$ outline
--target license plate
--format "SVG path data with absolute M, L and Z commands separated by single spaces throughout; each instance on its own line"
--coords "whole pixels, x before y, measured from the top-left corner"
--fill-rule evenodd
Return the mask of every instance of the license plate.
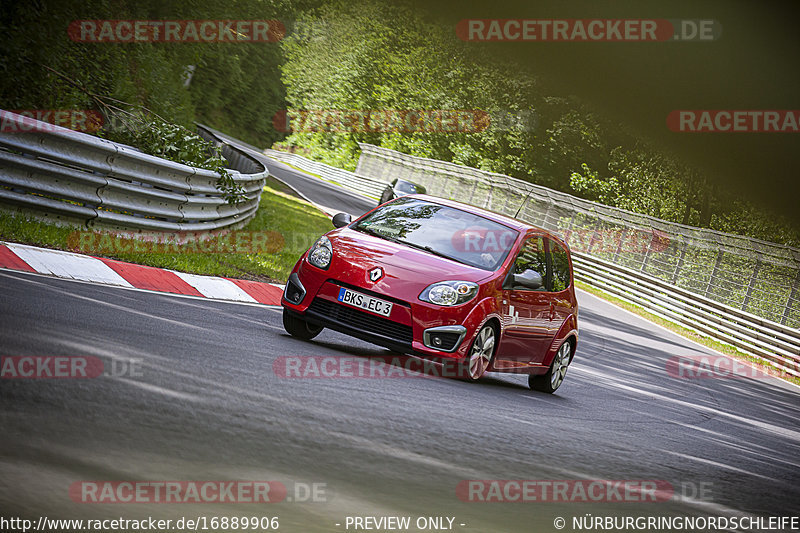
M 384 316 L 389 316 L 393 307 L 393 303 L 389 302 L 344 288 L 340 288 L 338 296 L 338 301 L 351 306 L 369 311 Z

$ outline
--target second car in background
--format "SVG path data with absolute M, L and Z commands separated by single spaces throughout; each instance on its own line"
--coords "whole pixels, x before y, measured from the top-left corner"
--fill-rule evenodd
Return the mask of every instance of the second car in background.
M 382 204 L 396 198 L 410 194 L 425 194 L 426 190 L 424 186 L 405 180 L 399 179 L 395 179 L 385 188 L 381 196 L 379 204 Z

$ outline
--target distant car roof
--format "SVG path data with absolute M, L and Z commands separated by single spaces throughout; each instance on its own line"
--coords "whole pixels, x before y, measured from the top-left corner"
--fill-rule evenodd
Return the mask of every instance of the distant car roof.
M 402 183 L 414 186 L 415 188 L 419 188 L 424 189 L 426 188 L 422 185 L 415 182 L 404 179 L 399 179 L 394 180 L 395 186 L 396 186 Z

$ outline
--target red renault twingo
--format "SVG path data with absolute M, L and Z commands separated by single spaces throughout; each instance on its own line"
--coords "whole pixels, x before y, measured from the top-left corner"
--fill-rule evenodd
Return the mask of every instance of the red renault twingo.
M 528 373 L 530 387 L 550 394 L 561 386 L 577 345 L 577 303 L 573 284 L 571 256 L 565 244 L 552 234 L 514 219 L 456 202 L 423 195 L 410 195 L 391 201 L 354 220 L 342 212 L 333 218 L 335 229 L 320 238 L 298 261 L 288 279 L 282 300 L 284 327 L 290 335 L 309 341 L 327 327 L 393 350 L 443 362 L 464 362 L 465 378 L 477 381 L 486 371 Z

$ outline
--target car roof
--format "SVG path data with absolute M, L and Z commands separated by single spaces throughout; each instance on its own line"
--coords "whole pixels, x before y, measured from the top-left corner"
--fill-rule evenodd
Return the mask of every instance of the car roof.
M 566 245 L 562 238 L 549 231 L 512 217 L 474 206 L 465 203 L 425 194 L 411 194 L 404 197 L 407 198 L 415 198 L 436 203 L 476 214 L 493 221 L 507 226 L 524 233 L 533 230 L 537 233 L 554 239 Z

